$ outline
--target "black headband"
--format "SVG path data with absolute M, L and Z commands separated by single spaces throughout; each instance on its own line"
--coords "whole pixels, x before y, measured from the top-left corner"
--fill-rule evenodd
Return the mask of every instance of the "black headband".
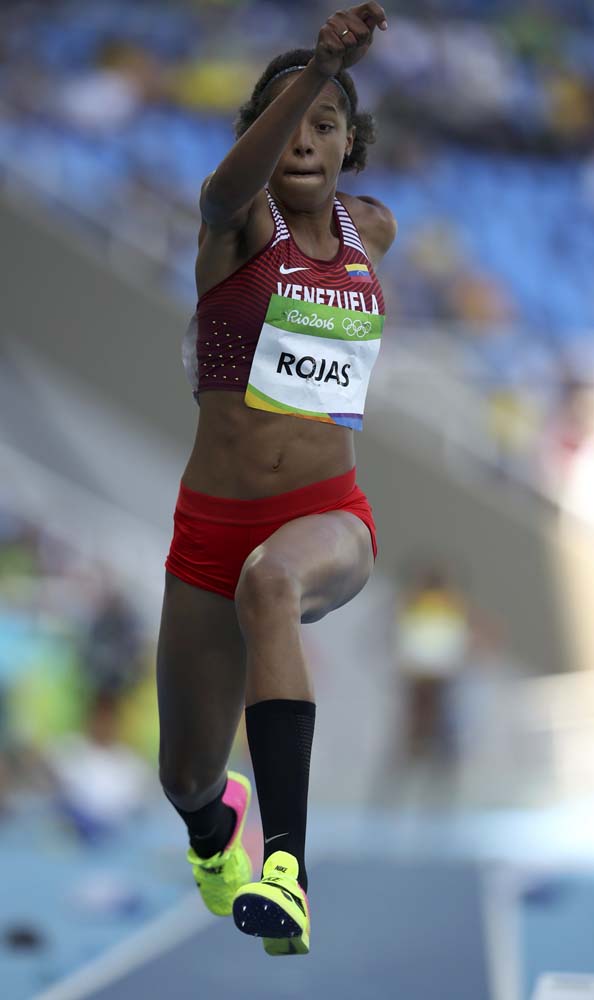
M 289 73 L 302 70 L 307 67 L 304 65 L 295 65 L 282 70 L 277 73 L 269 80 L 264 89 L 264 91 L 274 82 L 278 79 Z M 350 115 L 352 115 L 352 105 L 348 94 L 346 90 L 339 80 L 335 77 L 330 77 L 328 80 L 336 85 L 346 100 Z

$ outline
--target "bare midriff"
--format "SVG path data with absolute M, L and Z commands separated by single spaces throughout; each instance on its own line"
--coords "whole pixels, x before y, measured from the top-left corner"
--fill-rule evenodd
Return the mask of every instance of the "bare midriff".
M 242 499 L 250 499 L 276 495 L 348 472 L 356 464 L 352 429 L 287 415 L 279 415 L 249 408 L 240 392 L 209 391 L 201 394 L 199 422 L 193 449 L 182 478 L 185 487 L 214 496 Z

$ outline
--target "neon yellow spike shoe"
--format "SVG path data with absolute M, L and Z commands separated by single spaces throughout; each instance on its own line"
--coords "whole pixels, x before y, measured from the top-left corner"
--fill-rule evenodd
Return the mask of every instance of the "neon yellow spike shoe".
M 276 956 L 308 953 L 310 941 L 310 914 L 307 896 L 297 881 L 299 869 L 297 859 L 287 852 L 276 851 L 265 862 L 261 881 L 244 885 L 237 893 L 233 902 L 233 915 L 236 926 L 244 933 L 262 938 L 265 951 L 270 955 Z
M 231 837 L 224 850 L 207 859 L 200 858 L 191 846 L 187 853 L 187 859 L 192 866 L 194 877 L 206 906 L 214 914 L 223 916 L 231 915 L 234 896 L 241 887 L 250 881 L 252 874 L 252 866 L 241 840 L 251 797 L 251 783 L 245 776 L 233 771 L 229 771 L 222 802 L 234 809 L 237 815 L 237 821 Z

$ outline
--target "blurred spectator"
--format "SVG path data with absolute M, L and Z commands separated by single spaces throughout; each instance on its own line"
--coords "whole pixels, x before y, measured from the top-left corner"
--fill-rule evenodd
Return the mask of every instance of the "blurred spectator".
M 562 483 L 559 487 L 559 499 L 564 510 L 581 519 L 594 530 L 594 388 L 590 385 L 580 389 L 578 393 L 577 420 L 578 427 L 577 432 L 579 439 L 574 445 L 569 463 L 564 466 Z
M 401 310 L 408 318 L 435 319 L 454 322 L 478 329 L 509 324 L 516 316 L 516 308 L 509 291 L 494 275 L 479 272 L 463 249 L 457 228 L 446 218 L 435 218 L 417 226 L 408 234 L 402 251 L 404 267 L 397 276 L 398 285 L 402 300 Z
M 118 128 L 134 117 L 143 105 L 160 94 L 159 67 L 155 57 L 139 47 L 115 42 L 106 43 L 99 51 L 95 65 L 80 73 L 66 77 L 45 96 L 44 109 L 71 126 L 84 132 L 97 133 L 110 131 Z
M 154 677 L 150 669 L 155 653 L 145 639 L 145 623 L 130 599 L 120 592 L 109 571 L 83 558 L 71 541 L 62 541 L 28 518 L 16 514 L 0 503 L 0 811 L 10 808 L 13 796 L 23 790 L 41 793 L 48 792 L 46 748 L 63 740 L 70 746 L 73 766 L 77 759 L 75 733 L 86 728 L 90 747 L 87 764 L 98 758 L 97 772 L 108 773 L 110 760 L 122 761 L 122 775 L 141 773 L 141 764 L 127 766 L 141 755 L 151 763 L 144 766 L 153 771 L 157 752 L 157 721 Z
M 258 69 L 251 62 L 237 58 L 231 63 L 227 60 L 210 60 L 202 57 L 170 71 L 167 87 L 168 97 L 182 107 L 191 111 L 203 110 L 218 112 L 234 113 L 250 92 L 258 75 Z
M 405 680 L 408 709 L 407 754 L 409 758 L 449 756 L 452 748 L 445 707 L 445 697 L 448 681 L 462 669 L 470 640 L 466 609 L 464 603 L 438 567 L 423 569 L 415 582 L 403 594 L 396 625 L 395 650 L 399 672 Z
M 584 492 L 588 475 L 590 442 L 594 431 L 594 389 L 591 384 L 584 382 L 569 372 L 562 380 L 558 401 L 543 431 L 541 445 L 541 464 L 544 483 L 552 496 L 563 500 L 564 505 L 578 503 L 581 510 L 583 503 L 578 495 L 588 499 Z M 594 495 L 590 493 L 590 501 L 594 507 Z
M 52 111 L 58 119 L 78 129 L 90 132 L 109 131 L 122 125 L 134 115 L 139 107 L 139 92 L 134 82 L 119 72 L 106 69 L 97 69 L 68 80 L 58 87 L 51 97 L 51 102 L 47 110 Z
M 141 619 L 130 602 L 120 590 L 108 586 L 93 610 L 86 634 L 81 643 L 80 652 L 83 676 L 92 690 L 119 694 L 135 686 L 142 677 L 143 665 L 141 656 L 144 644 Z
M 493 625 L 471 605 L 470 601 L 456 585 L 445 567 L 437 563 L 420 566 L 405 586 L 399 600 L 395 621 L 394 652 L 399 676 L 404 682 L 404 696 L 407 706 L 406 756 L 409 761 L 424 760 L 447 765 L 455 761 L 457 746 L 455 717 L 451 696 L 455 683 L 471 661 L 471 655 L 483 644 L 493 643 L 496 634 Z
M 45 748 L 44 757 L 54 788 L 55 803 L 60 812 L 83 838 L 92 840 L 114 831 L 131 817 L 141 811 L 155 787 L 156 777 L 148 764 L 119 739 L 119 699 L 113 692 L 104 691 L 92 694 L 89 701 L 84 731 L 69 733 L 52 742 Z
M 536 480 L 535 453 L 537 445 L 541 414 L 537 401 L 530 393 L 511 385 L 499 385 L 487 392 L 487 424 L 495 449 L 495 474 L 522 482 Z
M 549 113 L 555 132 L 561 136 L 566 136 L 577 144 L 583 139 L 585 148 L 591 145 L 594 117 L 594 87 L 573 73 L 557 73 L 549 78 L 546 84 L 550 100 Z
M 5 812 L 7 798 L 10 787 L 11 753 L 10 728 L 8 717 L 7 702 L 6 693 L 2 685 L 0 688 L 0 820 Z
M 464 323 L 470 326 L 483 327 L 490 325 L 509 324 L 515 317 L 515 308 L 508 291 L 494 276 L 478 272 L 467 265 L 459 271 L 452 282 L 445 290 L 445 302 L 450 318 Z
M 39 533 L 34 525 L 6 509 L 0 508 L 0 599 L 7 599 L 20 590 L 24 580 L 34 578 L 39 569 L 39 557 L 38 553 Z
M 407 260 L 412 266 L 417 275 L 420 286 L 416 291 L 419 307 L 424 310 L 424 317 L 443 314 L 442 302 L 444 290 L 448 288 L 462 264 L 462 252 L 458 244 L 456 232 L 448 219 L 435 219 L 416 227 L 409 239 L 406 255 Z M 406 311 L 406 298 L 404 307 Z M 403 289 L 405 296 L 407 291 Z

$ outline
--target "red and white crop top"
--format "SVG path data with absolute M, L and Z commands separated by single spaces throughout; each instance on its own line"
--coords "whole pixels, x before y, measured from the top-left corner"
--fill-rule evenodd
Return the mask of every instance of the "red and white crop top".
M 334 216 L 340 239 L 340 247 L 335 257 L 328 261 L 312 258 L 300 252 L 270 192 L 265 190 L 276 229 L 267 245 L 236 271 L 201 296 L 183 341 L 182 357 L 197 402 L 200 393 L 210 390 L 245 391 L 254 354 L 272 294 L 293 299 L 383 315 L 384 303 L 381 287 L 352 218 L 338 198 L 334 198 Z

